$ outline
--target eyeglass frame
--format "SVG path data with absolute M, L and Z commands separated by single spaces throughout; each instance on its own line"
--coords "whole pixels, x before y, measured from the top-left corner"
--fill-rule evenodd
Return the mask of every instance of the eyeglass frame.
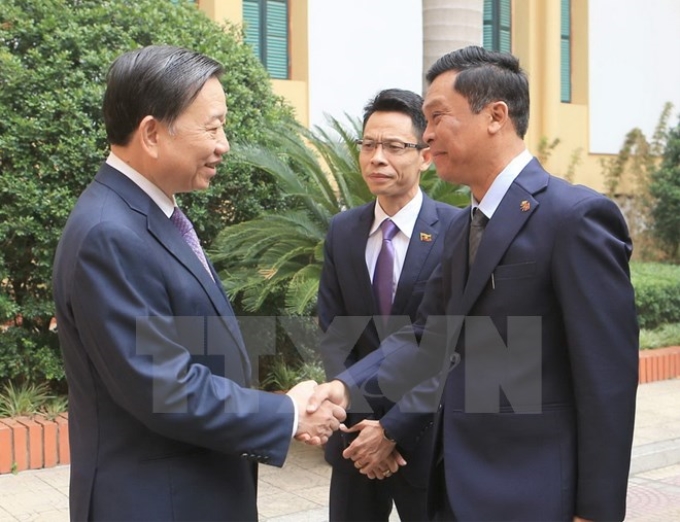
M 429 145 L 425 144 L 410 143 L 395 139 L 391 140 L 379 141 L 373 140 L 355 139 L 354 144 L 360 147 L 360 152 L 363 151 L 363 146 L 365 141 L 368 141 L 374 144 L 373 150 L 374 152 L 379 144 L 385 151 L 384 143 L 398 143 L 404 145 L 404 148 L 398 150 L 405 151 L 410 148 L 417 150 L 423 150 L 429 148 Z M 387 150 L 388 153 L 394 153 L 394 151 Z M 371 152 L 370 150 L 365 152 Z

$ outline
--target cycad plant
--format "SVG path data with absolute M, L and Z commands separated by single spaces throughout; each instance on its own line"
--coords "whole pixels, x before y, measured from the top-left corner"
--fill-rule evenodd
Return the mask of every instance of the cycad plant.
M 286 208 L 268 211 L 255 219 L 228 227 L 219 234 L 213 245 L 211 257 L 220 271 L 221 278 L 232 298 L 238 297 L 245 311 L 258 312 L 268 300 L 283 295 L 284 313 L 291 315 L 307 315 L 314 312 L 323 258 L 323 242 L 332 216 L 342 211 L 365 203 L 373 199 L 362 178 L 354 140 L 362 134 L 359 120 L 348 118 L 349 125 L 344 125 L 335 118 L 329 118 L 329 130 L 317 127 L 312 131 L 291 122 L 274 133 L 279 146 L 274 149 L 286 152 L 277 154 L 266 148 L 257 146 L 238 146 L 233 149 L 241 160 L 270 174 L 286 203 Z M 466 204 L 469 196 L 465 190 L 439 180 L 432 170 L 423 177 L 423 189 L 434 198 L 454 204 Z

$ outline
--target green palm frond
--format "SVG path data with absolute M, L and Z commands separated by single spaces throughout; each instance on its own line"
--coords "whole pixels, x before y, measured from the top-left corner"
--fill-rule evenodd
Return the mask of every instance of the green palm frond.
M 230 295 L 239 298 L 246 311 L 257 312 L 271 299 L 283 299 L 282 307 L 286 314 L 303 315 L 313 313 L 323 260 L 323 243 L 332 217 L 341 211 L 361 205 L 374 199 L 361 175 L 358 153 L 354 140 L 361 135 L 361 121 L 347 117 L 349 125 L 330 117 L 328 127 L 309 130 L 295 123 L 270 130 L 270 141 L 278 145 L 272 149 L 262 146 L 240 145 L 234 147 L 234 153 L 244 162 L 271 175 L 276 188 L 282 195 L 287 208 L 270 211 L 254 219 L 231 226 L 221 232 L 214 241 L 210 254 Z M 457 205 L 466 205 L 470 197 L 466 191 L 439 180 L 432 171 L 423 177 L 423 189 L 435 198 Z

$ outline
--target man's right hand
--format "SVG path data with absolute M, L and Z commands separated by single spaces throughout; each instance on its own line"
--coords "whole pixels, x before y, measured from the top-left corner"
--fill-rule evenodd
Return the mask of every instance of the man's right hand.
M 307 413 L 315 413 L 324 402 L 328 401 L 339 406 L 345 410 L 349 405 L 349 391 L 344 383 L 338 379 L 316 386 L 307 404 Z
M 318 408 L 311 412 L 307 408 L 308 402 L 317 385 L 314 381 L 305 381 L 298 384 L 286 394 L 297 403 L 298 417 L 298 425 L 295 439 L 313 445 L 325 444 L 332 432 L 338 429 L 339 425 L 346 417 L 344 408 L 330 401 L 323 401 Z

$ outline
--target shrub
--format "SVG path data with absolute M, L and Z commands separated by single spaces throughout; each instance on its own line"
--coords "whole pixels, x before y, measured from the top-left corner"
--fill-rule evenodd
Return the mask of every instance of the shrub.
M 100 110 L 107 68 L 116 56 L 128 50 L 150 44 L 171 44 L 190 48 L 216 58 L 227 70 L 222 81 L 228 96 L 229 112 L 227 130 L 230 139 L 246 142 L 266 143 L 262 130 L 290 117 L 290 112 L 271 91 L 268 75 L 250 49 L 240 43 L 240 35 L 233 27 L 228 30 L 210 20 L 191 3 L 162 0 L 2 0 L 0 22 L 0 379 L 40 381 L 64 379 L 56 336 L 48 330 L 53 312 L 50 280 L 54 251 L 67 217 L 81 191 L 90 182 L 108 152 Z M 227 161 L 229 173 L 216 177 L 210 191 L 182 197 L 182 203 L 207 247 L 218 232 L 227 225 L 255 217 L 262 209 L 280 206 L 280 199 L 270 185 L 268 174 L 235 160 Z
M 631 263 L 631 270 L 632 281 L 635 289 L 639 323 L 641 328 L 653 329 L 663 324 L 680 322 L 680 266 L 667 264 L 653 263 Z
M 649 190 L 653 200 L 653 204 L 651 213 L 653 222 L 652 227 L 653 234 L 660 242 L 663 248 L 672 260 L 680 260 L 680 120 L 676 127 L 668 131 L 661 167 L 651 175 Z

